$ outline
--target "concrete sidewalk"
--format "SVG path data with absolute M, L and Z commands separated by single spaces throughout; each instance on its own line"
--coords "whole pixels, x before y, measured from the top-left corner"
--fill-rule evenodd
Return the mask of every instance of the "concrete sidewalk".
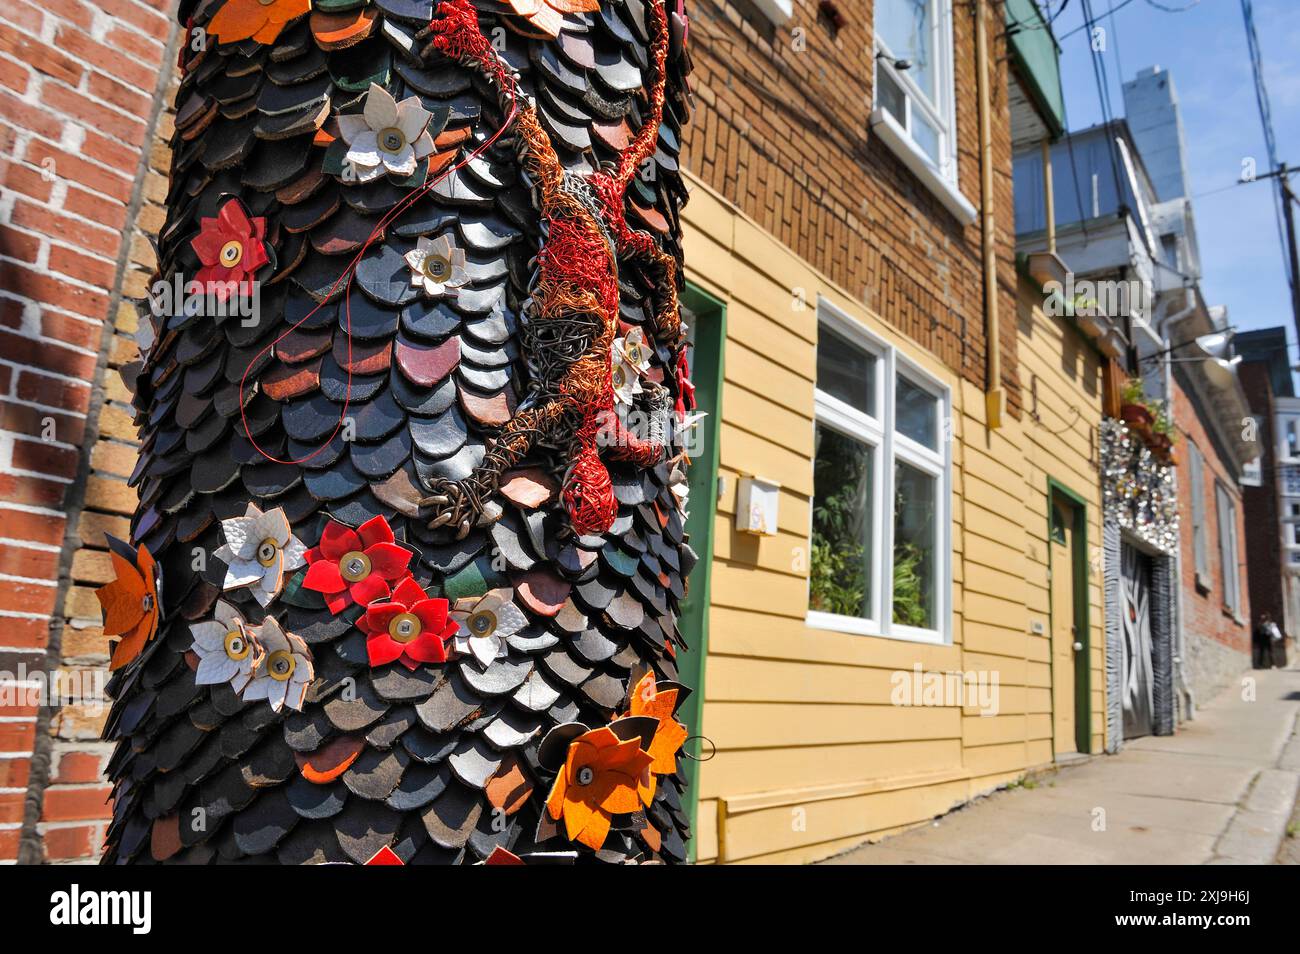
M 828 860 L 827 864 L 1272 864 L 1286 833 L 1300 783 L 1300 736 L 1295 734 L 1300 706 L 1300 669 L 1249 671 L 1257 681 L 1256 702 L 1245 702 L 1240 680 L 1200 708 L 1194 721 L 1182 724 L 1175 736 L 1142 738 L 1126 744 L 1119 755 L 1094 757 L 1086 762 L 1037 775 L 1025 785 L 992 794 L 919 828 L 871 845 L 864 845 Z

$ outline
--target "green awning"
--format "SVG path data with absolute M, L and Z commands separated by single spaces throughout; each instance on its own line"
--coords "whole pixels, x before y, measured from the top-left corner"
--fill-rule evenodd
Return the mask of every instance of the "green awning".
M 1059 60 L 1059 48 L 1052 32 L 1035 0 L 1006 0 L 1006 16 L 1011 58 L 1026 86 L 1026 90 L 1040 111 L 1054 138 L 1061 136 L 1065 130 L 1065 114 Z

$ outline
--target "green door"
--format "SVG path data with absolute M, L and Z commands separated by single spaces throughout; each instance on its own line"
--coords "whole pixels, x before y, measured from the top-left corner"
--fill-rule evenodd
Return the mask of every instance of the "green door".
M 707 654 L 713 529 L 716 511 L 725 325 L 725 305 L 689 283 L 682 299 L 683 319 L 691 329 L 688 356 L 698 412 L 706 414 L 697 427 L 690 467 L 687 530 L 692 547 L 700 558 L 690 576 L 687 598 L 681 608 L 679 626 L 690 648 L 678 656 L 679 680 L 693 691 L 678 712 L 691 735 L 685 747 L 688 784 L 686 808 L 694 835 L 697 827 L 700 758 L 710 757 L 710 747 L 701 737 L 705 666 Z M 695 860 L 695 838 L 690 842 L 690 860 Z

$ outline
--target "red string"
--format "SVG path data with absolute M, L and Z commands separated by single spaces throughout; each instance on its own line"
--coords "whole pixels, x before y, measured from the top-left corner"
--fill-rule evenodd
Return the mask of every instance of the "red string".
M 451 166 L 403 199 L 382 217 L 358 253 L 331 287 L 325 302 L 321 302 L 251 359 L 241 379 L 240 388 L 240 413 L 245 433 L 255 450 L 268 460 L 275 463 L 295 465 L 305 463 L 323 452 L 338 433 L 347 417 L 352 387 L 352 343 L 350 293 L 356 266 L 386 226 L 449 175 L 459 170 L 488 150 L 509 128 L 518 114 L 518 106 L 513 87 L 509 86 L 510 110 L 501 126 L 483 143 L 459 162 Z M 344 401 L 337 424 L 322 446 L 304 457 L 283 460 L 269 454 L 260 447 L 250 431 L 243 397 L 249 373 L 257 362 L 316 313 L 332 298 L 339 284 L 345 277 L 344 298 L 348 352 L 347 381 Z

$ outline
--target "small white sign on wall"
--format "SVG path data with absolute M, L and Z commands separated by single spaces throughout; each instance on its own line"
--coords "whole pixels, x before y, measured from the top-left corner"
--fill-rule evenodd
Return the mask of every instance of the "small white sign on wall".
M 740 477 L 737 484 L 736 527 L 738 531 L 758 535 L 777 535 L 780 483 L 758 477 Z

